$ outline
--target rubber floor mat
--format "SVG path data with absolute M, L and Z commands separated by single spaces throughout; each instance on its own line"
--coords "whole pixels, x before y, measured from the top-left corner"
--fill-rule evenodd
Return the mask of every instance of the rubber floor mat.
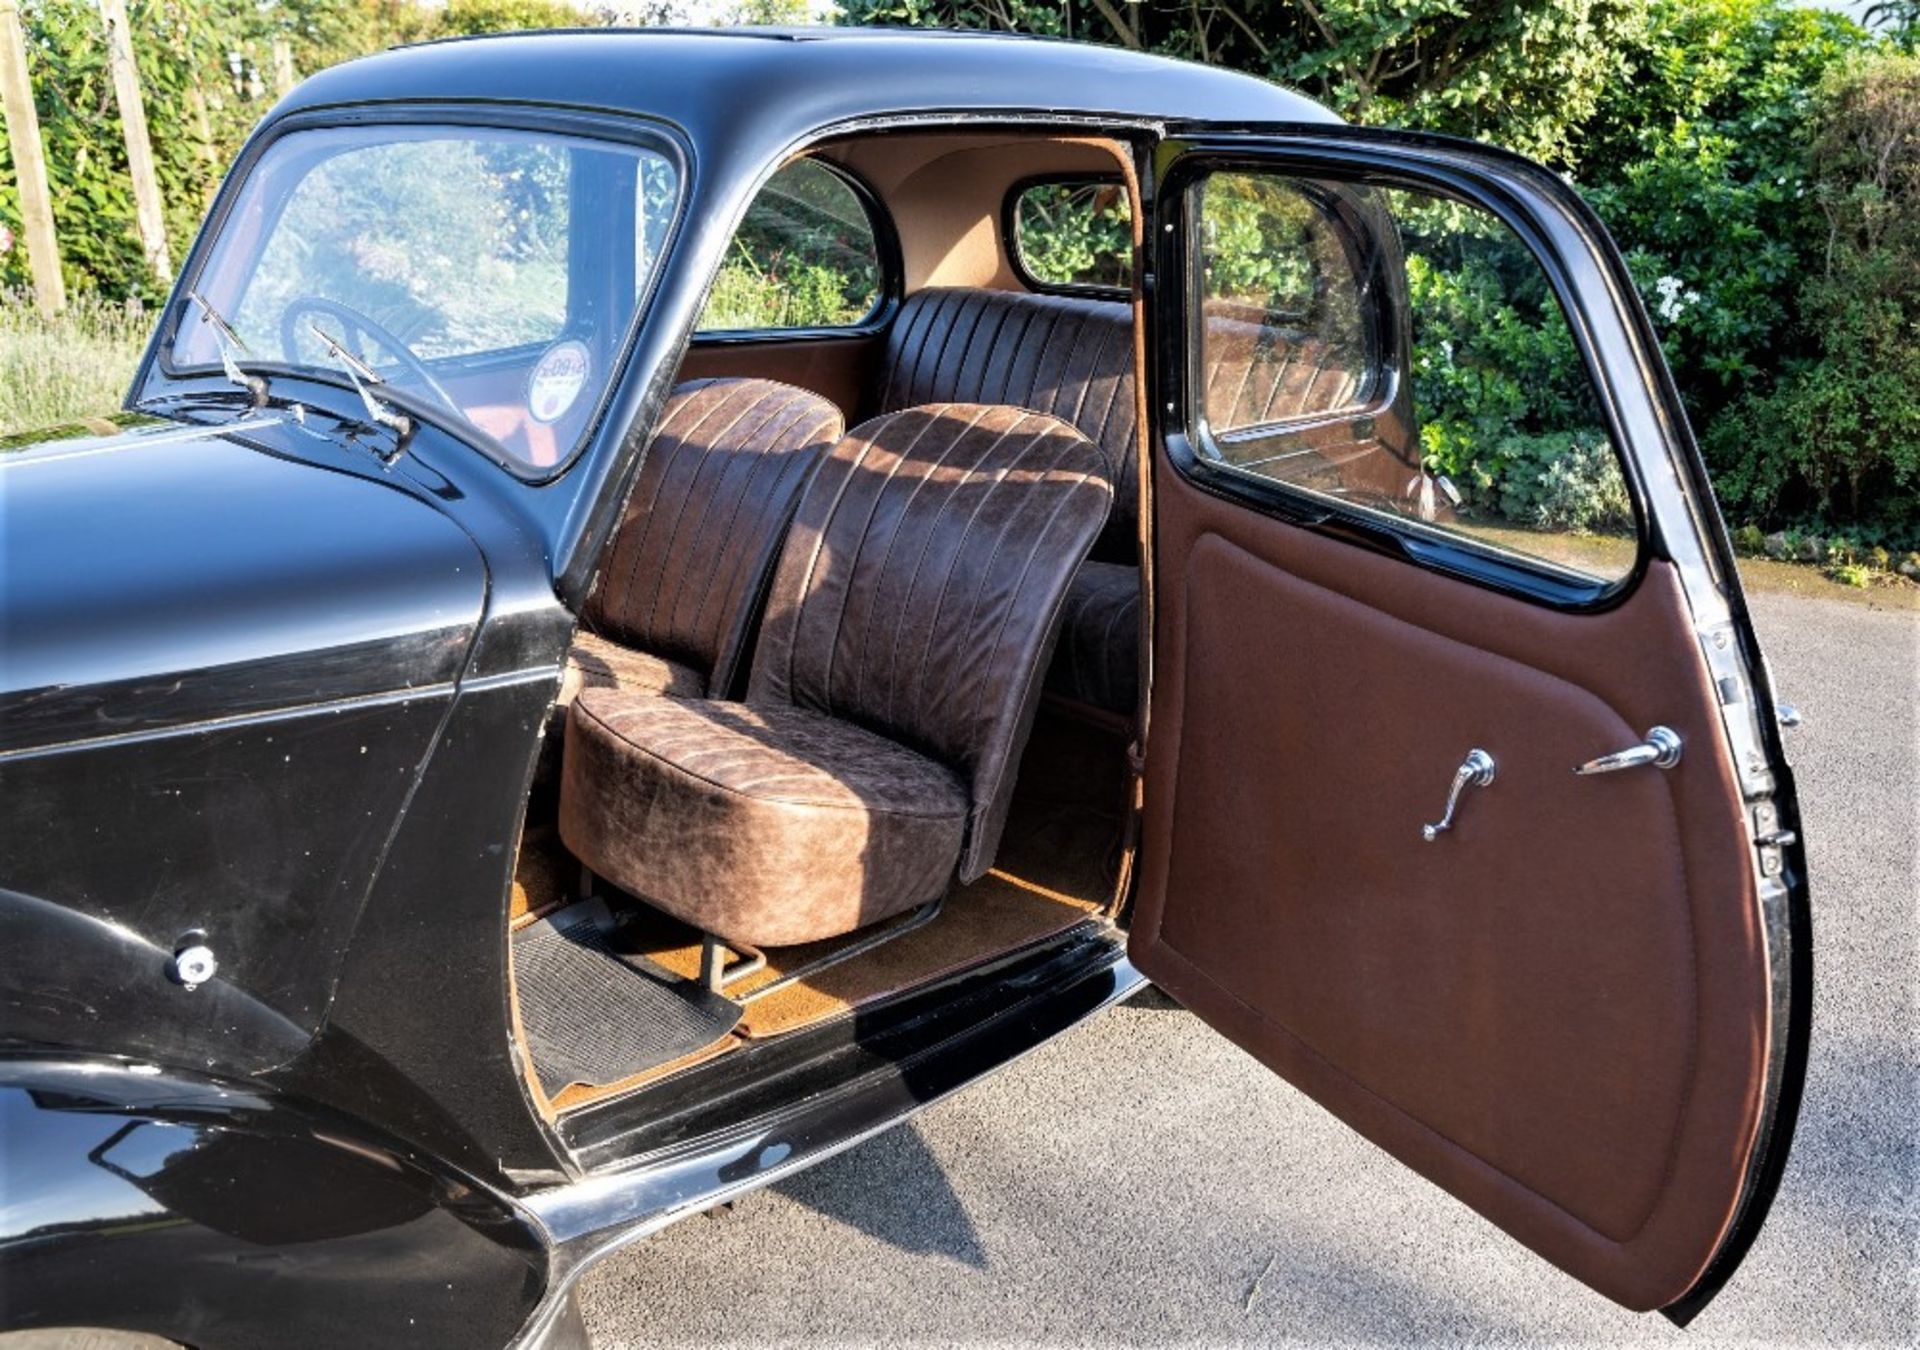
M 620 950 L 619 935 L 603 902 L 592 900 L 574 904 L 512 936 L 515 983 L 528 1049 L 543 1090 L 551 1097 L 573 1084 L 609 1084 L 688 1055 L 727 1035 L 740 1019 L 741 1009 L 732 1002 L 671 973 L 640 954 Z

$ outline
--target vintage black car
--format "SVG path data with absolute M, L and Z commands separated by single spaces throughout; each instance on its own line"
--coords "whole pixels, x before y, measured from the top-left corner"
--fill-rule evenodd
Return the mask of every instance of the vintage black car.
M 1804 1074 L 1811 972 L 1803 858 L 1775 705 L 1700 459 L 1634 284 L 1598 222 L 1556 176 L 1512 155 L 1447 139 L 1346 127 L 1311 101 L 1249 78 L 1114 50 L 989 36 L 768 31 L 532 34 L 399 49 L 316 75 L 262 123 L 223 186 L 119 415 L 6 444 L 0 610 L 0 1300 L 8 1329 L 111 1327 L 196 1346 L 551 1344 L 583 1338 L 570 1291 L 598 1257 L 862 1141 L 1151 982 L 1341 1119 L 1609 1300 L 1690 1320 L 1731 1276 L 1764 1219 L 1783 1167 Z M 1577 390 L 1506 382 L 1477 322 L 1560 351 Z M 1444 457 L 1495 431 L 1470 482 Z

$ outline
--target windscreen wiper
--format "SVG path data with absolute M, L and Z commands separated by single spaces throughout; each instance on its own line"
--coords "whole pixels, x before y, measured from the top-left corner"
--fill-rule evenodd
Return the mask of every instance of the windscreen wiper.
M 207 299 L 196 291 L 188 291 L 188 298 L 200 308 L 203 322 L 212 328 L 220 354 L 223 371 L 229 382 L 249 392 L 255 408 L 265 408 L 268 402 L 268 382 L 264 376 L 243 371 L 238 362 L 238 355 L 248 354 L 248 348 L 231 325 Z
M 413 430 L 413 420 L 405 414 L 383 404 L 375 398 L 370 386 L 383 385 L 386 381 L 370 365 L 347 349 L 340 341 L 310 320 L 309 326 L 331 355 L 342 364 L 360 397 L 369 417 L 374 424 L 392 430 L 400 440 L 394 458 Z

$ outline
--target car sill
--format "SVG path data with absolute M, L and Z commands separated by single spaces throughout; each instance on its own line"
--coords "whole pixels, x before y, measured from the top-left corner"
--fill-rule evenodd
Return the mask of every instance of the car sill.
M 575 1284 L 599 1260 L 684 1218 L 713 1208 L 861 1143 L 1026 1054 L 1076 1023 L 1136 992 L 1146 982 L 1125 957 L 1123 936 L 1105 925 L 1086 925 L 1039 952 L 994 972 L 977 973 L 949 991 L 946 1010 L 891 1018 L 871 1039 L 885 1045 L 887 1057 L 829 1089 L 799 1073 L 784 1100 L 794 1103 L 656 1149 L 624 1165 L 590 1174 L 578 1182 L 523 1197 L 522 1205 L 548 1234 L 553 1260 L 549 1287 L 516 1344 L 540 1347 L 561 1324 Z M 874 1045 L 857 1033 L 846 1045 L 870 1056 Z M 831 1055 L 815 1066 L 816 1073 L 832 1072 Z

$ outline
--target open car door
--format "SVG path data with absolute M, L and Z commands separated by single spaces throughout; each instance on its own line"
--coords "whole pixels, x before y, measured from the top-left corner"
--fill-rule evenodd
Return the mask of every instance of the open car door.
M 1176 999 L 1371 1140 L 1609 1299 L 1688 1321 L 1730 1276 L 1763 1220 L 1784 1163 L 1803 1078 L 1812 983 L 1802 850 L 1770 689 L 1702 463 L 1628 272 L 1596 219 L 1553 174 L 1504 153 L 1439 138 L 1297 127 L 1168 140 L 1157 157 L 1148 305 L 1153 406 L 1161 423 L 1151 465 L 1153 673 L 1132 961 Z

